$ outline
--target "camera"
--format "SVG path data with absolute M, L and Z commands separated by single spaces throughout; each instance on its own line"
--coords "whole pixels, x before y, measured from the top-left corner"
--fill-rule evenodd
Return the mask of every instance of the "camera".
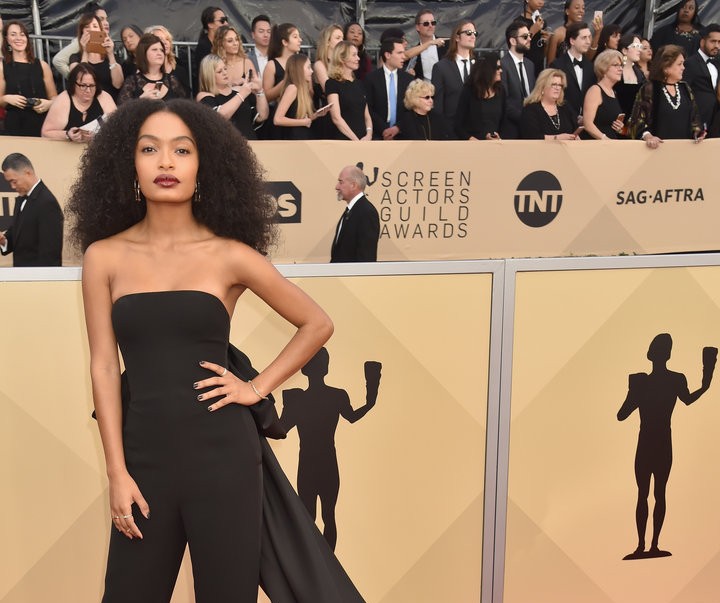
M 28 107 L 33 107 L 40 104 L 40 100 L 37 98 L 27 98 L 26 103 Z

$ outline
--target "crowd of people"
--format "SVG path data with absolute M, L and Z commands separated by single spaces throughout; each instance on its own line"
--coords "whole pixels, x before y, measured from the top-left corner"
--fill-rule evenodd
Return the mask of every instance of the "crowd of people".
M 546 0 L 524 0 L 523 10 L 505 31 L 507 49 L 502 53 L 476 53 L 478 33 L 472 21 L 457 22 L 448 38 L 436 37 L 437 20 L 430 8 L 421 8 L 414 21 L 419 43 L 411 45 L 402 29 L 390 28 L 383 32 L 376 66 L 365 48 L 365 33 L 359 23 L 331 24 L 321 32 L 313 60 L 302 52 L 302 34 L 293 23 L 271 23 L 270 17 L 259 15 L 251 23 L 252 48 L 246 53 L 241 34 L 219 7 L 207 7 L 201 14 L 202 28 L 190 67 L 175 57 L 172 32 L 160 24 L 142 29 L 133 24 L 121 28 L 124 62 L 115 54 L 107 12 L 96 3 L 89 3 L 79 19 L 76 39 L 53 58 L 54 69 L 67 78 L 66 90 L 58 95 L 50 65 L 34 56 L 25 24 L 16 20 L 4 23 L 0 77 L 0 106 L 6 108 L 5 133 L 86 142 L 118 105 L 140 98 L 168 100 L 191 97 L 219 113 L 248 138 L 295 140 L 320 139 L 360 140 L 641 139 L 654 149 L 665 139 L 720 136 L 720 89 L 719 84 L 720 24 L 700 24 L 695 0 L 685 0 L 678 5 L 674 22 L 657 30 L 650 41 L 615 24 L 604 24 L 601 10 L 587 23 L 583 0 L 566 0 L 563 23 L 551 33 L 541 14 Z

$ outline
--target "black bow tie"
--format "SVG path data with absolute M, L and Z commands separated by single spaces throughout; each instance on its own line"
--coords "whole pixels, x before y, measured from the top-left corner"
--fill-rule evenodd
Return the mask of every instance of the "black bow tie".
M 578 66 L 582 67 L 583 62 L 582 60 L 578 60 L 573 58 L 572 63 L 573 61 L 573 66 Z
M 705 60 L 706 64 L 711 64 L 716 65 L 715 58 L 709 58 Z

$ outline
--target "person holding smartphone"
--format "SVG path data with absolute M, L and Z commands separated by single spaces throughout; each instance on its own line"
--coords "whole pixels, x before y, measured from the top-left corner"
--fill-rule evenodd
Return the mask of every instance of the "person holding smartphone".
M 237 85 L 232 84 L 226 64 L 220 57 L 214 54 L 208 54 L 200 64 L 199 79 L 200 93 L 196 96 L 197 101 L 213 109 L 230 122 L 247 138 L 252 140 L 256 140 L 255 129 L 267 119 L 269 114 L 269 107 L 259 79 L 253 71 L 249 70 L 248 79 L 241 84 Z
M 329 109 L 329 105 L 316 110 L 314 106 L 312 80 L 313 73 L 310 61 L 306 55 L 297 54 L 290 57 L 287 61 L 281 96 L 275 113 L 273 122 L 278 130 L 281 139 L 292 140 L 305 140 L 315 138 L 312 126 L 317 118 L 326 115 Z
M 69 62 L 70 72 L 79 63 L 89 64 L 97 74 L 98 80 L 103 89 L 112 96 L 113 100 L 117 100 L 119 90 L 123 84 L 123 73 L 114 54 L 114 43 L 103 27 L 99 18 L 93 14 L 87 13 L 81 16 L 78 25 L 77 37 L 81 52 L 71 55 Z
M 625 115 L 613 88 L 622 79 L 623 65 L 623 56 L 618 50 L 605 50 L 596 57 L 594 64 L 594 69 L 598 82 L 590 87 L 585 96 L 583 110 L 585 129 L 582 138 L 587 139 L 616 139 L 621 137 L 620 133 L 623 127 Z
M 136 60 L 138 71 L 126 79 L 118 97 L 118 105 L 133 99 L 143 98 L 143 99 L 167 101 L 174 98 L 185 98 L 187 93 L 183 85 L 176 76 L 165 72 L 166 51 L 160 38 L 153 34 L 144 34 L 138 43 L 136 51 Z

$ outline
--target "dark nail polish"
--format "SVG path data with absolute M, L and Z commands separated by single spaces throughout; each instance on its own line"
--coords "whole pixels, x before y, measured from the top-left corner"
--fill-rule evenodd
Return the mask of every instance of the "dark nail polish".
M 212 406 L 208 406 L 207 409 L 208 411 L 212 412 L 213 410 Z
M 198 382 L 194 382 L 196 383 L 193 383 L 193 387 L 194 389 L 198 389 L 199 385 Z
M 202 401 L 203 397 L 203 395 L 201 394 L 197 396 L 197 400 L 200 401 Z
M 202 366 L 206 364 L 206 362 L 205 361 L 201 361 L 198 363 Z

